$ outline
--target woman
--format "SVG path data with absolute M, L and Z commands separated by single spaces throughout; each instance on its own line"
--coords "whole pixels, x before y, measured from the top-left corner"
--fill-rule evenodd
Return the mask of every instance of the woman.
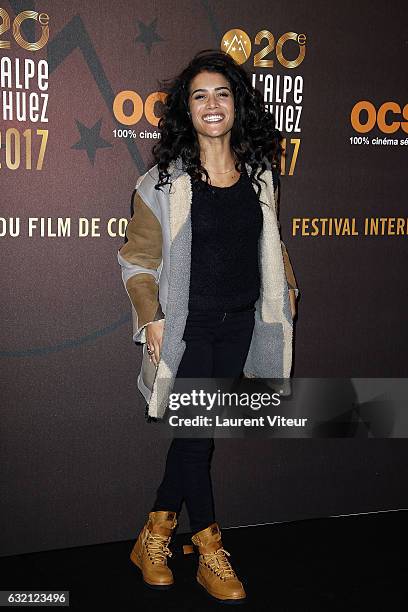
M 134 331 L 133 340 L 143 344 L 143 359 L 137 385 L 148 403 L 148 421 L 163 417 L 176 378 L 248 377 L 289 378 L 292 361 L 292 323 L 298 291 L 285 247 L 280 239 L 274 185 L 277 181 L 281 149 L 279 132 L 275 129 L 273 116 L 265 112 L 261 93 L 253 88 L 249 76 L 230 56 L 219 51 L 205 50 L 196 54 L 190 63 L 170 84 L 159 125 L 161 140 L 152 148 L 156 164 L 138 180 L 133 196 L 133 214 L 127 229 L 127 241 L 118 253 L 123 281 L 132 305 Z M 221 601 L 243 601 L 246 595 L 222 545 L 220 529 L 215 520 L 210 473 L 210 460 L 214 445 L 213 438 L 175 439 L 170 443 L 164 476 L 148 519 L 131 551 L 131 559 L 142 571 L 144 580 L 150 587 L 167 588 L 173 584 L 173 575 L 167 564 L 168 547 L 183 500 L 187 506 L 194 545 L 198 546 L 199 558 L 197 580 L 212 596 Z

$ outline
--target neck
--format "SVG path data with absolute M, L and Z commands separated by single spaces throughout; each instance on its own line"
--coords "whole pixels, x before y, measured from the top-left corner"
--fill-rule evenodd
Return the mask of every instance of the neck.
M 200 156 L 201 164 L 210 172 L 219 173 L 223 173 L 234 170 L 235 162 L 235 157 L 229 143 L 229 139 L 216 139 L 214 138 L 209 141 L 200 142 Z

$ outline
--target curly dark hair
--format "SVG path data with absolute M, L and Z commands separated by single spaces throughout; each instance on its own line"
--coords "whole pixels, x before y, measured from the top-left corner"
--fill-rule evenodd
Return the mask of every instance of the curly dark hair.
M 237 160 L 234 168 L 239 172 L 243 172 L 245 162 L 251 166 L 250 180 L 258 187 L 258 196 L 262 188 L 254 176 L 260 167 L 262 174 L 267 168 L 266 159 L 279 175 L 280 171 L 280 161 L 283 151 L 281 143 L 283 135 L 275 128 L 275 115 L 266 111 L 261 92 L 253 87 L 249 75 L 230 55 L 218 50 L 204 49 L 196 54 L 187 66 L 176 78 L 159 81 L 160 88 L 166 95 L 162 114 L 158 122 L 161 138 L 152 148 L 153 161 L 158 164 L 159 180 L 154 188 L 159 189 L 163 185 L 170 183 L 169 163 L 180 156 L 185 169 L 194 181 L 198 181 L 204 172 L 208 183 L 209 176 L 205 168 L 201 165 L 199 144 L 196 131 L 192 127 L 191 119 L 187 113 L 189 109 L 188 103 L 190 82 L 198 74 L 205 71 L 222 73 L 229 82 L 234 96 L 235 110 L 235 119 L 231 131 L 230 146 Z

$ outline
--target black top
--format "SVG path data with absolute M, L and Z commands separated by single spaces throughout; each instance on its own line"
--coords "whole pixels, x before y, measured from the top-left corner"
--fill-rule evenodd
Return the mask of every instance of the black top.
M 209 185 L 203 180 L 192 182 L 192 241 L 189 310 L 220 311 L 235 310 L 255 302 L 259 298 L 260 278 L 258 262 L 258 242 L 262 227 L 263 217 L 260 203 L 247 172 L 244 171 L 237 182 L 229 187 L 218 187 Z

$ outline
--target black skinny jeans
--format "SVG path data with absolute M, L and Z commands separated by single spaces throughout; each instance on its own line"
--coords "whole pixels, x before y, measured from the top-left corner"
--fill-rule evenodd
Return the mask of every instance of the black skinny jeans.
M 187 344 L 177 372 L 177 378 L 236 378 L 241 375 L 250 344 L 254 325 L 254 306 L 250 305 L 239 311 L 231 312 L 189 312 L 183 338 Z M 191 531 L 195 533 L 207 527 L 215 521 L 214 503 L 210 472 L 210 465 L 214 444 L 214 438 L 196 438 L 192 439 L 174 438 L 170 445 L 167 456 L 164 477 L 157 491 L 157 496 L 152 511 L 169 510 L 179 513 L 184 499 L 187 508 Z

